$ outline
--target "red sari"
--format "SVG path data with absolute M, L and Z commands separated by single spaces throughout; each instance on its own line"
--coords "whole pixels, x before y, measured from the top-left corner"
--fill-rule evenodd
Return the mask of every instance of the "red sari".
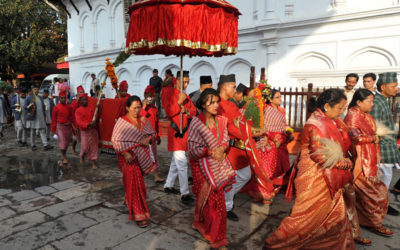
M 360 225 L 368 227 L 379 228 L 382 226 L 382 222 L 386 215 L 388 206 L 388 191 L 385 185 L 378 177 L 377 159 L 380 152 L 380 148 L 379 143 L 375 143 L 376 127 L 375 120 L 367 113 L 362 112 L 359 108 L 354 107 L 349 109 L 347 116 L 345 117 L 345 121 L 351 130 L 350 135 L 355 146 L 356 150 L 354 157 L 355 165 L 353 172 L 354 176 L 353 184 L 356 195 L 356 207 Z
M 152 153 L 151 147 L 142 146 L 140 142 L 142 139 L 155 134 L 150 124 L 146 118 L 142 117 L 140 118 L 141 128 L 137 127 L 125 116 L 118 120 L 114 128 L 111 140 L 118 157 L 118 165 L 123 174 L 123 183 L 125 190 L 125 202 L 129 210 L 129 220 L 141 221 L 150 219 L 149 211 L 146 202 L 146 189 L 143 177 L 143 174 L 147 174 L 152 171 L 156 164 L 157 164 Z M 126 162 L 122 154 L 125 152 L 130 152 L 135 159 L 134 163 L 130 164 Z
M 193 179 L 193 192 L 196 196 L 196 205 L 193 225 L 211 244 L 212 248 L 217 248 L 228 245 L 226 238 L 226 212 L 224 190 L 229 191 L 234 180 L 235 174 L 227 158 L 222 162 L 218 162 L 209 157 L 208 151 L 220 145 L 228 146 L 229 140 L 227 126 L 227 118 L 220 116 L 215 117 L 217 126 L 212 129 L 208 129 L 204 115 L 202 112 L 198 117 L 194 117 L 191 122 L 188 133 L 188 152 Z
M 291 175 L 296 177 L 290 181 L 288 188 L 289 192 L 292 188 L 293 180 L 296 191 L 296 199 L 290 215 L 284 219 L 278 229 L 266 239 L 266 249 L 355 249 L 350 223 L 347 216 L 345 204 L 342 193 L 342 187 L 351 182 L 352 177 L 350 170 L 341 169 L 351 165 L 348 159 L 343 159 L 339 161 L 334 165 L 326 168 L 322 166 L 327 160 L 325 155 L 318 153 L 322 146 L 321 139 L 326 138 L 340 145 L 344 158 L 344 153 L 345 143 L 337 125 L 320 110 L 316 110 L 312 115 L 307 122 L 302 133 L 300 159 Z
M 274 141 L 275 140 L 279 140 L 280 144 L 281 144 L 279 148 L 276 148 L 274 144 L 271 150 L 273 150 L 276 157 L 276 164 L 271 170 L 271 174 L 270 178 L 275 178 L 280 176 L 284 174 L 288 171 L 290 167 L 289 154 L 287 147 L 286 137 L 286 129 L 287 125 L 285 115 L 285 109 L 280 107 L 277 109 L 271 105 L 267 105 L 265 109 L 264 116 L 264 126 L 267 132 L 268 140 Z

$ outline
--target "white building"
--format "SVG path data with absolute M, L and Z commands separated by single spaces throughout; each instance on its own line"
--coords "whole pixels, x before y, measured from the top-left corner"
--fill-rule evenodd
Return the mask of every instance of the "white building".
M 197 57 L 184 59 L 185 70 L 191 70 L 191 84 L 186 92 L 190 92 L 198 88 L 200 75 L 212 75 L 216 85 L 220 74 L 236 73 L 238 81 L 249 85 L 250 67 L 255 66 L 258 75 L 261 67 L 267 68 L 267 77 L 273 87 L 283 86 L 304 87 L 311 81 L 317 86 L 339 86 L 344 84 L 344 77 L 347 73 L 355 72 L 361 75 L 368 72 L 400 71 L 400 0 L 228 0 L 242 12 L 239 21 L 239 51 L 237 55 L 218 58 L 207 58 Z M 74 87 L 81 84 L 88 88 L 91 80 L 90 75 L 93 71 L 102 80 L 105 74 L 104 65 L 105 58 L 114 59 L 125 46 L 125 36 L 129 18 L 126 14 L 128 7 L 134 1 L 126 0 L 62 0 L 71 16 L 68 20 L 68 60 L 70 64 L 70 79 Z M 132 56 L 115 70 L 119 80 L 127 80 L 129 84 L 129 93 L 141 96 L 151 77 L 153 68 L 158 68 L 162 77 L 168 68 L 175 74 L 179 64 L 179 58 L 158 56 Z M 109 84 L 105 92 L 107 97 L 113 97 L 115 94 Z

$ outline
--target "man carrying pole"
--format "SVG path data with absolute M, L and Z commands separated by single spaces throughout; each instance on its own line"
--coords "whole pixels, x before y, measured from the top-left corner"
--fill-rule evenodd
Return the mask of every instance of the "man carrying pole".
M 172 193 L 176 194 L 180 192 L 173 188 L 176 178 L 179 177 L 181 200 L 183 204 L 189 204 L 194 200 L 189 196 L 188 177 L 188 162 L 185 153 L 187 149 L 187 131 L 190 121 L 197 111 L 194 105 L 190 99 L 182 90 L 186 89 L 189 83 L 189 71 L 177 72 L 178 77 L 174 88 L 164 88 L 161 97 L 163 106 L 165 110 L 168 119 L 172 123 L 168 129 L 168 151 L 173 152 L 173 155 L 167 179 L 163 189 L 167 193 Z

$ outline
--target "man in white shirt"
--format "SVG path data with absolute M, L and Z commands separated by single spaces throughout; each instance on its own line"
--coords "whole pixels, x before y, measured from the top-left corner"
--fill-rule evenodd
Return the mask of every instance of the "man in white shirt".
M 346 75 L 345 82 L 346 83 L 345 90 L 345 94 L 347 98 L 347 103 L 346 108 L 343 114 L 343 116 L 346 116 L 347 112 L 347 108 L 348 104 L 352 101 L 353 96 L 355 92 L 355 91 L 354 87 L 356 86 L 359 79 L 359 78 L 358 74 L 354 73 L 349 73 L 351 74 Z
M 100 86 L 100 82 L 99 79 L 97 79 L 95 74 L 93 73 L 91 74 L 92 80 L 90 87 L 90 92 L 91 96 L 94 96 L 95 94 L 95 86 Z

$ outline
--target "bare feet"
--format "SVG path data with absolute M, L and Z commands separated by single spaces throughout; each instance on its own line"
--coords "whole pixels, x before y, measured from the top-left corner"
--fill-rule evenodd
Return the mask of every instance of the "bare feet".
M 95 161 L 93 161 L 92 164 L 92 169 L 97 169 L 97 166 Z
M 157 170 L 155 171 L 154 172 L 154 179 L 155 183 L 162 183 L 166 180 L 162 178 L 159 176 L 159 175 Z
M 77 153 L 75 149 L 72 149 L 72 153 L 73 155 L 77 155 Z
M 80 164 L 84 164 L 85 163 L 85 159 L 82 157 L 80 157 Z

